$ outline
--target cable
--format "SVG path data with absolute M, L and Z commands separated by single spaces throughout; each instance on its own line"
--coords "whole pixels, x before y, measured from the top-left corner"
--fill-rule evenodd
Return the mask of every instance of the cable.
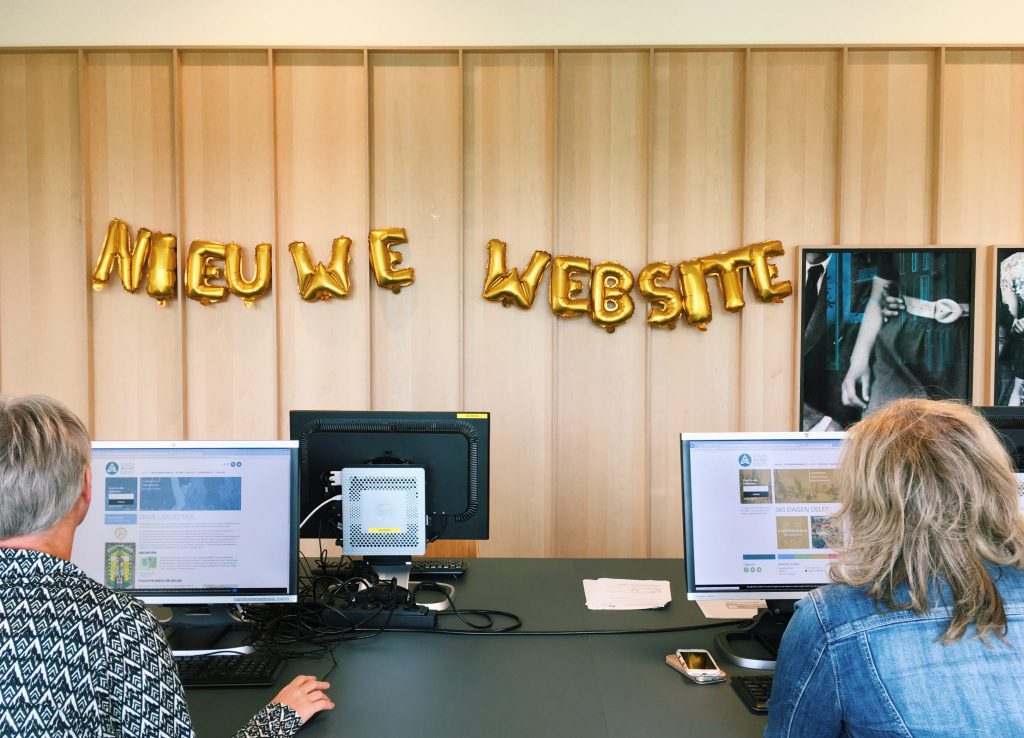
M 320 504 L 300 523 L 299 530 L 301 530 L 310 519 L 321 509 L 331 502 L 339 501 L 343 498 L 340 494 L 327 499 Z

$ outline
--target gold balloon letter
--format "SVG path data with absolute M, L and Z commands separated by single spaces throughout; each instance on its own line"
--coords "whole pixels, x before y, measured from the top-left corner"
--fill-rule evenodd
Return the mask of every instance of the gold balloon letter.
M 177 265 L 176 238 L 173 234 L 156 233 L 152 236 L 150 249 L 147 294 L 156 299 L 161 307 L 165 306 L 167 300 L 174 297 L 176 289 Z
M 716 276 L 723 292 L 726 311 L 734 312 L 741 310 L 744 306 L 742 283 L 742 269 L 751 267 L 751 256 L 749 247 L 744 247 L 727 252 L 701 258 L 704 274 Z
M 330 262 L 326 268 L 318 261 L 314 268 L 307 245 L 300 241 L 292 242 L 288 247 L 296 268 L 299 295 L 306 301 L 328 301 L 333 297 L 345 298 L 349 293 L 351 286 L 348 270 L 350 255 L 351 239 L 341 236 L 333 240 Z
M 552 271 L 549 290 L 549 299 L 552 311 L 560 317 L 570 318 L 585 314 L 589 311 L 590 303 L 589 298 L 577 298 L 583 291 L 584 287 L 583 283 L 572 278 L 574 274 L 590 273 L 590 260 L 582 257 L 572 257 L 558 256 L 553 261 Z
M 646 319 L 647 324 L 653 327 L 666 327 L 674 330 L 683 308 L 682 296 L 676 289 L 658 284 L 671 277 L 673 270 L 671 264 L 664 262 L 656 262 L 646 266 L 641 272 L 638 279 L 638 287 L 642 295 L 651 302 L 652 306 Z
M 703 331 L 707 329 L 707 324 L 712 318 L 709 293 L 701 259 L 694 259 L 678 264 L 683 301 L 687 322 Z
M 615 327 L 627 321 L 634 313 L 635 305 L 628 293 L 632 289 L 634 282 L 633 274 L 620 264 L 613 262 L 602 262 L 594 267 L 591 282 L 591 319 L 597 325 L 604 328 L 610 333 L 614 333 Z
M 204 306 L 225 300 L 228 291 L 225 286 L 212 284 L 210 280 L 220 278 L 223 274 L 221 268 L 211 263 L 215 260 L 223 260 L 226 256 L 226 248 L 222 243 L 197 240 L 191 244 L 187 261 L 185 283 L 187 296 L 191 299 L 197 300 Z
M 776 240 L 754 244 L 750 246 L 752 264 L 750 272 L 760 300 L 764 302 L 782 302 L 783 298 L 792 293 L 792 283 L 787 281 L 776 284 L 772 281 L 778 274 L 777 266 L 768 262 L 768 257 L 783 256 L 785 252 L 781 242 Z
M 225 248 L 225 278 L 229 291 L 242 299 L 246 308 L 250 308 L 255 300 L 263 295 L 270 289 L 272 276 L 272 249 L 269 243 L 261 243 L 256 246 L 255 255 L 255 274 L 252 280 L 244 280 L 241 271 L 241 253 L 242 249 L 238 244 L 231 242 Z
M 389 288 L 397 294 L 402 288 L 410 285 L 414 282 L 415 276 L 413 267 L 397 270 L 393 268 L 402 263 L 402 255 L 392 250 L 394 246 L 407 242 L 406 233 L 403 228 L 387 228 L 370 231 L 369 238 L 370 259 L 378 286 L 384 288 Z
M 128 225 L 116 218 L 109 223 L 103 247 L 92 276 L 94 290 L 99 291 L 103 289 L 113 268 L 114 262 L 118 263 L 119 276 L 125 290 L 132 293 L 136 292 L 141 281 L 141 275 L 149 254 L 152 232 L 144 227 L 138 230 L 133 249 L 130 243 L 130 237 Z
M 534 302 L 537 286 L 546 268 L 551 260 L 551 255 L 543 251 L 535 251 L 521 278 L 517 269 L 508 270 L 506 259 L 506 243 L 496 239 L 488 241 L 488 264 L 482 296 L 487 300 L 499 301 L 506 307 L 515 304 L 522 309 L 529 309 Z

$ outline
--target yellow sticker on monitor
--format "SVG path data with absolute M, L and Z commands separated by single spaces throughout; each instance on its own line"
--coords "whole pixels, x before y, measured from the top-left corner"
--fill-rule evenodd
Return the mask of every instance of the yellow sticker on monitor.
M 488 413 L 457 413 L 457 419 L 484 419 L 488 417 Z
M 376 533 L 399 533 L 401 532 L 400 528 L 370 528 L 366 531 L 371 534 Z

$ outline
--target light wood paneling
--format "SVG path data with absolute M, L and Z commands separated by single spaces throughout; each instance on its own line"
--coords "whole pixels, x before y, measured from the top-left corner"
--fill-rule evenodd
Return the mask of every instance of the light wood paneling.
M 651 261 L 666 261 L 672 264 L 742 245 L 742 213 L 744 52 L 726 51 L 718 52 L 656 52 L 654 70 L 654 121 Z M 649 371 L 650 483 L 651 554 L 655 556 L 683 556 L 679 433 L 686 431 L 723 431 L 735 429 L 739 411 L 739 392 L 725 390 L 739 385 L 739 362 L 732 360 L 740 351 L 740 317 L 723 311 L 721 295 L 713 291 L 715 317 L 703 333 L 683 321 L 673 330 L 651 330 Z
M 646 457 L 646 326 L 638 316 L 611 335 L 596 327 L 585 317 L 558 321 L 554 392 L 557 461 L 554 489 L 557 531 L 556 554 L 564 556 L 644 556 L 649 546 Z M 588 257 L 593 265 L 608 260 L 620 262 L 636 275 L 647 261 L 649 54 L 645 52 L 573 52 L 559 54 L 558 107 L 558 236 L 554 253 Z
M 936 135 L 935 100 L 937 70 L 936 53 L 932 50 L 891 51 L 885 50 L 850 50 L 847 63 L 844 102 L 842 212 L 841 244 L 854 245 L 924 245 L 931 242 L 935 139 Z
M 984 51 L 946 50 L 943 79 L 941 165 L 939 204 L 941 216 L 936 239 L 939 243 L 954 245 L 1015 245 L 1024 243 L 1024 61 L 1024 51 Z M 994 304 L 997 284 L 988 282 L 985 261 L 980 254 L 976 269 L 974 353 L 974 394 L 977 402 L 992 402 L 993 350 L 994 327 L 981 322 Z
M 554 534 L 549 494 L 553 460 L 552 388 L 551 381 L 553 318 L 546 305 L 546 279 L 538 291 L 535 307 L 526 312 L 481 299 L 489 238 L 499 238 L 507 243 L 508 266 L 522 271 L 535 250 L 552 251 L 553 206 L 554 86 L 552 53 L 471 53 L 464 57 L 465 183 L 465 408 L 491 411 L 491 540 L 480 545 L 484 555 L 545 556 L 554 550 Z
M 82 212 L 82 187 L 78 56 L 73 53 L 0 54 L 0 343 L 0 389 L 5 393 L 45 393 L 60 399 L 88 423 L 91 409 L 89 399 L 88 286 Z
M 750 53 L 747 90 L 744 241 L 751 242 L 779 238 L 787 249 L 786 256 L 774 259 L 783 278 L 797 274 L 796 246 L 833 243 L 838 235 L 836 225 L 836 187 L 838 156 L 840 51 L 758 51 Z M 745 430 L 793 430 L 796 404 L 794 346 L 797 333 L 796 298 L 790 297 L 783 306 L 749 300 L 742 314 L 741 379 L 741 427 Z
M 275 265 L 278 277 L 275 287 L 279 303 L 280 339 L 281 406 L 280 429 L 283 438 L 289 434 L 288 411 L 295 409 L 370 409 L 370 294 L 376 287 L 369 272 L 367 244 L 369 198 L 367 88 L 367 73 L 362 52 L 281 53 L 275 54 L 279 223 Z M 286 247 L 291 241 L 305 241 L 314 260 L 328 263 L 334 238 L 344 235 L 352 239 L 350 273 L 352 288 L 347 298 L 318 303 L 305 303 L 298 293 L 294 264 Z
M 270 68 L 266 52 L 189 52 L 181 54 L 182 174 L 184 183 L 183 232 L 180 237 L 182 266 L 192 240 L 234 241 L 247 248 L 242 273 L 252 275 L 254 246 L 274 240 L 274 175 Z M 275 330 L 274 296 L 259 299 L 247 310 L 238 298 L 230 295 L 225 302 L 208 306 L 189 299 L 185 306 L 188 384 L 187 431 L 190 438 L 274 438 L 277 434 Z M 276 289 L 281 289 L 279 275 L 275 275 Z
M 458 55 L 448 53 L 371 53 L 372 227 L 405 227 L 409 243 L 396 248 L 404 255 L 400 268 L 414 267 L 416 282 L 397 294 L 372 286 L 373 364 L 373 407 L 381 409 L 417 410 L 458 410 L 461 398 L 462 343 L 461 208 L 460 198 L 461 84 Z
M 155 232 L 176 233 L 178 228 L 174 130 L 173 61 L 171 52 L 87 53 L 86 98 L 88 129 L 89 247 L 90 263 L 94 266 L 102 250 L 108 222 L 115 217 L 127 222 L 133 234 L 144 226 Z M 175 299 L 162 308 L 145 294 L 145 282 L 134 295 L 124 290 L 114 269 L 103 292 L 92 293 L 94 374 L 95 430 L 96 438 L 122 439 L 181 438 L 183 413 L 180 306 Z

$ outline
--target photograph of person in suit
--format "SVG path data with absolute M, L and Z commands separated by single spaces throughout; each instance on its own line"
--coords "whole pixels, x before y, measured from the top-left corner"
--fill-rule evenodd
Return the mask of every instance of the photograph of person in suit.
M 995 405 L 1018 406 L 1024 405 L 1024 251 L 1012 249 L 999 249 L 997 256 L 998 264 L 997 325 Z
M 806 430 L 836 430 L 846 427 L 900 397 L 970 400 L 974 267 L 974 249 L 846 249 L 814 250 L 803 250 L 803 280 L 801 368 L 801 429 Z

